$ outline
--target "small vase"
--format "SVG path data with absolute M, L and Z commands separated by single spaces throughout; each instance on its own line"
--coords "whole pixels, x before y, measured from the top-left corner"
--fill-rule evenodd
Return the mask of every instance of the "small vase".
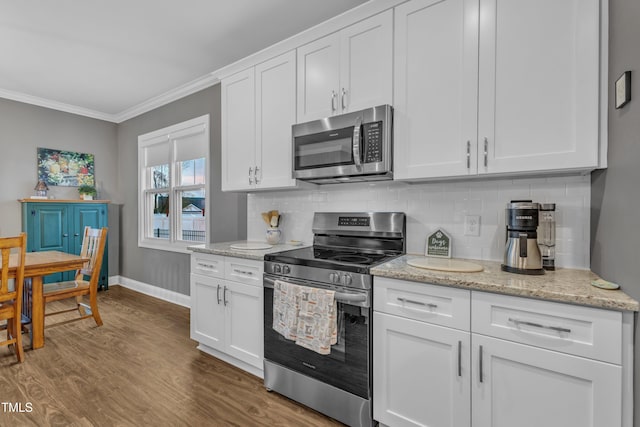
M 274 245 L 279 243 L 281 238 L 281 231 L 277 228 L 271 228 L 271 227 L 267 229 L 266 234 L 266 239 L 267 243 Z

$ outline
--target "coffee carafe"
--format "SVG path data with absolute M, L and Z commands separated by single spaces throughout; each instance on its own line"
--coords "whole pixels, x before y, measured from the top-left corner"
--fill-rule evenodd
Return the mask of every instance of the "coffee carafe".
M 539 203 L 534 203 L 530 200 L 514 200 L 507 204 L 505 215 L 507 237 L 504 256 L 504 261 L 501 267 L 503 271 L 520 274 L 537 275 L 544 274 L 541 253 L 537 241 L 537 233 L 539 209 Z

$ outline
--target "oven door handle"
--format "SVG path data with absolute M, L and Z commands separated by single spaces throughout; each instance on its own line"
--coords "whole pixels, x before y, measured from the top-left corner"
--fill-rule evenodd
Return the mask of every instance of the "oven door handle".
M 334 295 L 334 299 L 345 302 L 367 302 L 367 296 L 360 294 L 351 294 L 347 293 L 335 292 Z M 273 289 L 274 287 L 275 279 L 268 277 L 263 277 L 264 282 L 263 286 L 266 288 Z M 300 285 L 295 283 L 291 283 L 300 286 L 312 287 L 314 286 Z

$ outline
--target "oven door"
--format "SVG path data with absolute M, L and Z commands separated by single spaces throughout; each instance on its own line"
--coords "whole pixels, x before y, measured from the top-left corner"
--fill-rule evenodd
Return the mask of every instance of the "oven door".
M 370 399 L 370 355 L 371 317 L 370 291 L 348 290 L 338 289 L 330 285 L 278 277 L 264 274 L 264 358 L 285 367 L 366 399 Z M 285 338 L 273 329 L 273 282 L 278 279 L 302 286 L 336 290 L 338 333 L 337 343 L 331 347 L 330 355 L 322 355 L 298 345 L 293 341 Z

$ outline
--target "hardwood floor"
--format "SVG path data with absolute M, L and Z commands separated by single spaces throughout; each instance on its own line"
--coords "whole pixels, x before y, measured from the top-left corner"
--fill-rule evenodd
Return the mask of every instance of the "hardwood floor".
M 341 424 L 275 393 L 266 392 L 260 379 L 197 350 L 196 343 L 189 338 L 189 310 L 118 286 L 111 286 L 108 291 L 99 293 L 99 306 L 104 325 L 98 328 L 91 319 L 45 328 L 45 347 L 37 350 L 27 349 L 31 342 L 25 334 L 25 363 L 17 364 L 15 355 L 6 347 L 0 347 L 0 425 L 31 426 L 114 426 L 335 426 Z M 47 324 L 73 316 L 69 314 L 46 319 Z M 59 307 L 70 302 L 57 302 Z

